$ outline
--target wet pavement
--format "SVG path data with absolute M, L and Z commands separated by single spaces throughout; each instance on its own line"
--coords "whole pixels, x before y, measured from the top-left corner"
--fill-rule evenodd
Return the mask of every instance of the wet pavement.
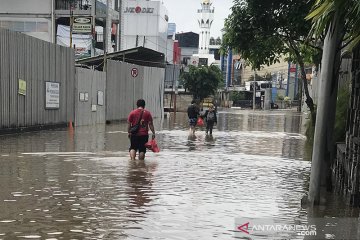
M 196 138 L 188 138 L 187 115 L 180 113 L 156 122 L 157 140 L 161 150 L 160 154 L 148 153 L 145 161 L 130 161 L 128 155 L 128 141 L 125 123 L 79 127 L 73 129 L 64 129 L 0 136 L 0 239 L 231 239 L 235 238 L 235 222 L 237 218 L 277 218 L 289 223 L 305 221 L 308 216 L 358 216 L 358 211 L 343 207 L 335 197 L 332 205 L 310 211 L 300 207 L 300 200 L 307 191 L 310 172 L 310 163 L 304 156 L 305 138 L 303 134 L 304 116 L 290 111 L 258 112 L 226 109 L 219 111 L 219 120 L 212 137 L 206 136 L 203 129 L 196 132 Z

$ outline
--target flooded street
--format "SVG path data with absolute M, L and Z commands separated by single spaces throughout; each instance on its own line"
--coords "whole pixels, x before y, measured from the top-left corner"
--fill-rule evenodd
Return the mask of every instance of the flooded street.
M 206 136 L 204 130 L 198 130 L 195 138 L 188 138 L 187 118 L 185 114 L 179 113 L 156 123 L 157 140 L 162 152 L 157 154 L 148 152 L 145 161 L 130 161 L 128 155 L 128 141 L 125 123 L 76 128 L 72 131 L 68 129 L 34 132 L 0 137 L 0 202 L 1 206 L 0 221 L 0 239 L 207 239 L 234 239 L 235 218 L 278 218 L 286 222 L 305 221 L 310 213 L 300 207 L 300 200 L 307 191 L 311 164 L 304 156 L 305 137 L 302 133 L 303 117 L 297 113 L 287 111 L 257 112 L 238 110 L 220 110 L 217 126 L 212 137 Z M 320 208 L 311 214 L 318 216 L 345 214 L 344 209 L 333 208 Z

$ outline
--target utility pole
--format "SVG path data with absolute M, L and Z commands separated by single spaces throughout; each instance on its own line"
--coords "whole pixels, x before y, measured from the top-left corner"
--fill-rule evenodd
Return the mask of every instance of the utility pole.
M 173 112 L 176 112 L 176 87 L 175 74 L 175 70 L 176 66 L 173 62 L 173 67 L 172 82 L 172 96 L 174 96 L 172 100 L 175 102 L 174 103 L 173 106 L 174 104 Z M 169 103 L 171 104 L 172 101 Z M 170 107 L 171 109 L 171 106 Z
M 117 35 L 118 42 L 117 47 L 118 45 L 117 51 L 120 51 L 121 49 L 121 35 L 120 37 L 121 29 L 121 25 L 123 20 L 122 19 L 122 13 L 123 15 L 122 10 L 123 12 L 122 7 L 122 0 L 118 0 L 118 6 L 119 18 L 119 22 L 117 30 L 117 33 L 118 37 Z
M 55 13 L 55 3 L 54 1 L 56 0 L 51 0 L 51 35 L 52 35 L 51 37 L 52 43 L 56 43 L 56 32 L 55 27 L 56 29 L 56 25 L 55 20 L 56 22 Z
M 95 45 L 96 39 L 95 41 L 96 33 L 96 28 L 95 30 L 96 24 L 96 0 L 91 0 L 91 9 L 92 25 L 92 34 L 91 51 L 91 55 L 92 57 L 96 55 Z
M 253 89 L 253 111 L 255 111 L 256 105 L 256 71 L 254 68 L 254 74 Z
M 110 0 L 107 0 L 106 3 L 106 16 L 105 27 L 105 31 L 103 31 L 104 37 L 103 36 L 104 56 L 104 64 L 103 71 L 106 71 L 107 65 L 107 54 L 109 46 L 109 30 L 111 22 L 110 9 Z M 110 36 L 110 40 L 111 42 L 111 38 Z
M 76 2 L 72 1 L 70 3 L 70 48 L 73 48 L 72 44 L 73 42 L 73 10 L 75 3 Z

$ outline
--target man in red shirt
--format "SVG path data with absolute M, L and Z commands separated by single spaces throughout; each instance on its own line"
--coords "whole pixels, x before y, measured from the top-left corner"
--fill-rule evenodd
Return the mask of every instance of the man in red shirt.
M 155 137 L 155 131 L 152 117 L 151 113 L 147 110 L 145 110 L 145 100 L 139 99 L 137 102 L 137 109 L 131 111 L 128 117 L 128 130 L 130 141 L 130 147 L 129 151 L 131 160 L 135 160 L 136 154 L 139 150 L 139 160 L 144 160 L 145 158 L 146 149 L 145 145 L 149 139 L 149 135 L 148 133 L 149 127 L 152 132 L 152 139 L 156 138 Z M 140 127 L 136 134 L 131 134 L 131 128 L 139 123 Z

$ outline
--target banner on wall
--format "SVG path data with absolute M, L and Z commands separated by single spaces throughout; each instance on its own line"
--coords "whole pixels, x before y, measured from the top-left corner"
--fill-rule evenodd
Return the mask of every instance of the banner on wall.
M 74 34 L 73 32 L 72 37 L 72 43 L 75 48 L 74 47 L 76 59 L 77 58 L 90 57 L 91 55 L 92 35 L 86 34 Z M 70 26 L 58 25 L 57 32 L 57 44 L 68 47 L 70 47 Z
M 26 94 L 26 81 L 21 79 L 19 79 L 18 82 L 18 94 L 21 95 L 25 96 Z
M 59 109 L 60 107 L 60 83 L 54 82 L 46 82 L 46 92 L 45 96 L 46 96 L 45 108 L 48 109 Z

